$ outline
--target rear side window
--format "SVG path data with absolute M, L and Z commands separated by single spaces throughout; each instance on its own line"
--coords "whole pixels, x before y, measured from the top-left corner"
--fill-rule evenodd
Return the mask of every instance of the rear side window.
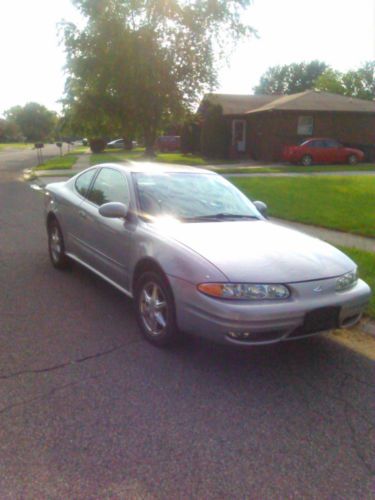
M 337 141 L 333 140 L 326 140 L 325 143 L 326 147 L 329 148 L 335 148 L 339 147 L 339 143 Z
M 95 204 L 100 206 L 105 203 L 112 202 L 119 202 L 129 205 L 129 190 L 127 181 L 119 171 L 108 168 L 103 168 L 99 173 L 88 196 L 88 199 Z
M 96 172 L 96 169 L 92 169 L 84 173 L 78 177 L 75 183 L 75 187 L 79 194 L 84 197 L 87 197 L 88 190 L 92 180 Z
M 311 147 L 316 148 L 320 148 L 325 147 L 325 142 L 320 140 L 315 140 L 317 141 L 311 141 L 310 145 L 308 146 Z

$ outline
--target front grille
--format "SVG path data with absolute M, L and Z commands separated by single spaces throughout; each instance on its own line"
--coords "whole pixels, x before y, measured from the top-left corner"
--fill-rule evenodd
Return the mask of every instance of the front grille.
M 294 337 L 316 333 L 322 331 L 338 328 L 339 324 L 339 319 L 340 307 L 324 307 L 322 308 L 316 309 L 309 312 L 305 315 L 304 322 L 301 326 L 294 330 L 289 336 L 289 338 Z

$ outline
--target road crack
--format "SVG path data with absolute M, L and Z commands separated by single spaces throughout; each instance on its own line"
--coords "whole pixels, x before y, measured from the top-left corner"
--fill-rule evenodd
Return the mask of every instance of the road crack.
M 62 363 L 53 365 L 48 367 L 32 369 L 27 369 L 0 375 L 0 380 L 6 380 L 14 378 L 22 375 L 29 374 L 37 374 L 46 373 L 65 368 L 65 367 L 86 362 L 87 361 L 105 356 L 124 348 L 132 344 L 141 341 L 137 339 L 137 340 L 112 347 L 112 348 L 79 358 Z

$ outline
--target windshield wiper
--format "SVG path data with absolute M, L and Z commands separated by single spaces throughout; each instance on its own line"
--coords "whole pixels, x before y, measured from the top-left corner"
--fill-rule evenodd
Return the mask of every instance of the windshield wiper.
M 239 214 L 223 213 L 217 213 L 215 214 L 210 214 L 192 217 L 184 217 L 183 220 L 186 221 L 203 221 L 207 220 L 212 221 L 219 221 L 231 219 L 234 220 L 259 220 L 259 217 L 252 215 Z

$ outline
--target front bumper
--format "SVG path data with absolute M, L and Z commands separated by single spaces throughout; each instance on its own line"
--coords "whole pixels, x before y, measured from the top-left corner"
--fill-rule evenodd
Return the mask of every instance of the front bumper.
M 183 331 L 228 344 L 244 345 L 267 344 L 309 336 L 335 328 L 350 327 L 358 322 L 371 296 L 371 290 L 364 281 L 358 280 L 356 286 L 344 292 L 335 292 L 336 278 L 324 280 L 287 284 L 291 291 L 291 297 L 281 301 L 237 301 L 217 299 L 205 295 L 199 292 L 194 284 L 168 275 L 175 299 L 178 327 Z M 336 317 L 334 323 L 325 319 L 326 314 Z M 322 290 L 316 292 L 317 287 Z

